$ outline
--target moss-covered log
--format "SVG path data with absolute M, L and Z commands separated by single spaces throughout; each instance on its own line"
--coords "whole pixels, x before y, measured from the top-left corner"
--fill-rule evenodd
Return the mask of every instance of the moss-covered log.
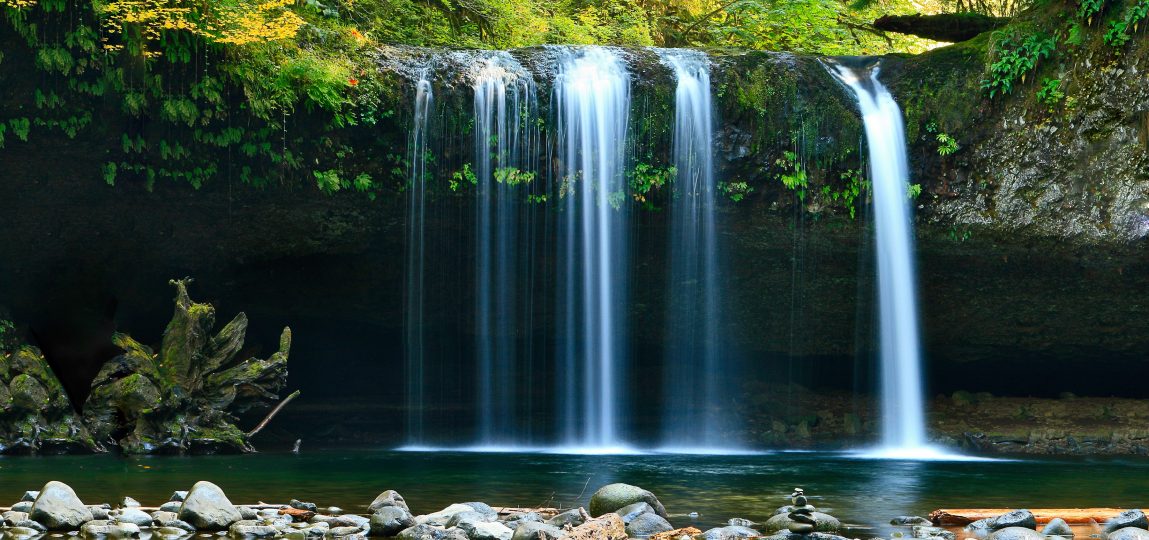
M 879 30 L 912 35 L 943 42 L 959 42 L 971 39 L 983 33 L 1005 25 L 1009 22 L 1008 18 L 996 17 L 975 13 L 947 13 L 934 15 L 889 15 L 881 17 L 874 21 L 873 26 Z

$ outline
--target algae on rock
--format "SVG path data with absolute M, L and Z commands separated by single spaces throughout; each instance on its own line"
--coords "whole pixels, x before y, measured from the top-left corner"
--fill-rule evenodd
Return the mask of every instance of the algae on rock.
M 190 279 L 171 281 L 176 290 L 175 313 L 164 334 L 159 354 L 125 334 L 115 333 L 111 342 L 123 351 L 103 365 L 91 384 L 91 392 L 77 415 L 63 387 L 38 348 L 31 346 L 3 345 L 0 358 L 0 454 L 103 452 L 113 445 L 130 454 L 244 452 L 253 451 L 247 433 L 236 426 L 237 414 L 277 401 L 279 391 L 285 386 L 291 338 L 290 328 L 283 328 L 278 350 L 267 359 L 241 357 L 248 321 L 242 312 L 213 336 L 215 312 L 211 305 L 192 302 L 186 289 Z

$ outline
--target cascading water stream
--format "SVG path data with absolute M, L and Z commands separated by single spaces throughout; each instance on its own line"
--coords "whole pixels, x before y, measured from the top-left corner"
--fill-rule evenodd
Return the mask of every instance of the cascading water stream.
M 628 115 L 630 107 L 629 75 L 619 55 L 607 49 L 594 47 L 575 51 L 563 50 L 559 63 L 554 90 L 558 124 L 558 152 L 562 162 L 558 188 L 563 199 L 562 256 L 559 279 L 559 295 L 563 333 L 558 353 L 560 435 L 565 445 L 603 451 L 622 446 L 621 429 L 622 405 L 619 396 L 626 331 L 624 318 L 626 299 L 628 214 L 626 209 L 625 154 Z
M 532 262 L 523 257 L 521 209 L 525 196 L 522 184 L 530 183 L 535 173 L 525 170 L 532 152 L 537 152 L 537 130 L 529 120 L 537 116 L 535 84 L 529 74 L 508 53 L 494 53 L 479 62 L 473 75 L 476 196 L 476 292 L 475 323 L 478 395 L 479 441 L 480 446 L 503 446 L 523 443 L 515 407 L 517 382 L 521 374 L 517 369 L 516 329 L 519 325 L 518 296 L 525 287 L 519 268 Z
M 941 453 L 928 445 L 921 367 L 911 207 L 907 191 L 909 177 L 902 114 L 894 98 L 878 79 L 879 67 L 856 70 L 840 65 L 833 65 L 830 70 L 854 92 L 857 98 L 865 129 L 874 207 L 879 301 L 882 443 L 874 456 L 914 459 L 938 458 Z
M 723 366 L 718 331 L 721 314 L 718 285 L 719 270 L 715 216 L 715 183 L 713 161 L 713 110 L 710 80 L 710 63 L 706 54 L 699 51 L 666 49 L 658 51 L 663 63 L 674 71 L 676 82 L 673 152 L 676 174 L 670 210 L 670 268 L 667 319 L 667 342 L 664 366 L 663 445 L 668 448 L 714 451 L 721 448 L 720 433 L 729 427 L 721 409 L 720 378 L 729 366 Z
M 406 280 L 405 333 L 406 368 L 407 445 L 424 445 L 424 388 L 425 336 L 423 330 L 425 326 L 425 292 L 424 287 L 425 231 L 428 129 L 433 100 L 433 92 L 429 77 L 429 69 L 422 69 L 417 83 L 410 146 L 410 160 L 407 227 L 408 243 Z

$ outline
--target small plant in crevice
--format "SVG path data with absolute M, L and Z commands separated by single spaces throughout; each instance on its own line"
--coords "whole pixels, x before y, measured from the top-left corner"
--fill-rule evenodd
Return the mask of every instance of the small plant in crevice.
M 733 202 L 740 202 L 746 198 L 749 194 L 753 193 L 754 188 L 744 181 L 735 181 L 731 182 L 719 182 L 717 186 L 720 192 L 727 196 Z
M 1077 12 L 1078 19 L 1079 18 L 1086 21 L 1086 25 L 1091 25 L 1094 17 L 1104 9 L 1105 0 L 1081 0 Z
M 861 170 L 857 169 L 852 169 L 841 173 L 839 177 L 843 184 L 841 189 L 835 189 L 828 185 L 823 185 L 821 193 L 823 198 L 829 205 L 839 207 L 847 212 L 852 220 L 856 218 L 857 207 L 856 202 L 861 198 L 861 194 L 870 188 L 869 181 L 863 180 Z
M 1052 108 L 1065 100 L 1065 95 L 1062 88 L 1062 80 L 1047 77 L 1042 80 L 1041 86 L 1037 93 L 1037 97 L 1040 102 Z
M 1056 38 L 1040 33 L 1033 33 L 1023 39 L 1010 35 L 1002 36 L 995 45 L 996 59 L 989 67 L 988 77 L 982 81 L 981 87 L 992 98 L 1000 94 L 1010 94 L 1016 85 L 1025 83 L 1029 72 L 1036 70 L 1041 60 L 1051 57 L 1056 48 Z
M 1130 5 L 1119 20 L 1111 21 L 1109 27 L 1104 36 L 1104 41 L 1112 47 L 1124 47 L 1140 29 L 1141 24 L 1149 15 L 1149 0 L 1140 0 Z
M 800 202 L 805 203 L 808 186 L 808 175 L 802 165 L 799 161 L 796 153 L 789 151 L 785 151 L 782 158 L 775 160 L 775 165 L 780 167 L 783 171 L 776 176 L 787 189 L 794 191 Z
M 650 197 L 656 192 L 671 182 L 677 174 L 677 168 L 673 166 L 662 168 L 656 167 L 647 163 L 639 162 L 628 173 L 629 183 L 634 200 L 643 205 L 649 210 L 654 208 Z

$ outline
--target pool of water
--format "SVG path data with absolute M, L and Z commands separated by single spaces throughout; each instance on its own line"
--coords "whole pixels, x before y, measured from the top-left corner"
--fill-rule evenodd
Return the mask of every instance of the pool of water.
M 284 502 L 294 497 L 361 513 L 378 492 L 392 488 L 402 493 L 415 513 L 429 513 L 454 502 L 480 500 L 496 506 L 571 506 L 585 505 L 596 488 L 615 481 L 635 484 L 653 491 L 665 503 L 675 525 L 713 526 L 733 517 L 766 520 L 796 485 L 813 495 L 812 503 L 854 526 L 860 537 L 865 526 L 876 526 L 875 535 L 887 531 L 882 525 L 895 515 L 924 514 L 939 507 L 1140 507 L 1146 504 L 1149 487 L 1149 459 L 1071 458 L 978 462 L 918 462 L 864 459 L 835 453 L 778 453 L 726 456 L 652 454 L 612 456 L 455 452 L 406 452 L 338 449 L 290 454 L 268 453 L 234 456 L 128 458 L 111 456 L 0 457 L 0 504 L 11 504 L 27 489 L 38 489 L 47 480 L 56 479 L 70 484 L 87 503 L 112 502 L 127 494 L 151 506 L 166 501 L 173 490 L 188 489 L 196 480 L 205 479 L 218 483 L 235 503 Z

